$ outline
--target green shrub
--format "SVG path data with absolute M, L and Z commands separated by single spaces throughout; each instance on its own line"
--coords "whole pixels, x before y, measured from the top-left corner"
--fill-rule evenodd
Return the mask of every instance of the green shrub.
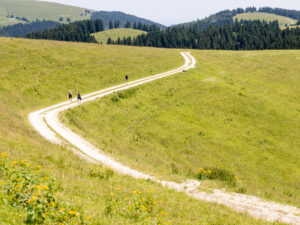
M 162 200 L 155 200 L 152 191 L 148 191 L 144 192 L 139 190 L 128 193 L 122 192 L 121 188 L 117 188 L 115 193 L 110 193 L 110 194 L 106 203 L 105 214 L 110 216 L 119 217 L 117 216 L 136 222 L 140 224 L 157 224 L 155 225 L 171 224 L 173 221 L 167 221 L 167 213 L 163 210 L 162 206 L 163 202 Z
M 215 168 L 200 168 L 198 171 L 197 175 L 198 179 L 202 180 L 205 179 L 218 180 L 223 181 L 230 185 L 235 186 L 237 185 L 237 177 L 231 172 L 223 169 Z
M 40 166 L 34 166 L 26 160 L 18 161 L 8 161 L 7 153 L 0 153 L 0 191 L 5 194 L 6 202 L 12 206 L 21 208 L 26 211 L 26 223 L 31 224 L 57 223 L 62 224 L 66 223 L 71 224 L 86 224 L 92 219 L 89 217 L 85 217 L 76 211 L 70 206 L 68 204 L 57 199 L 55 195 L 56 187 L 55 179 L 49 177 L 40 172 Z
M 89 173 L 90 177 L 96 177 L 94 178 L 104 179 L 106 180 L 112 177 L 114 173 L 112 169 L 100 166 L 96 166 L 98 167 L 91 168 Z

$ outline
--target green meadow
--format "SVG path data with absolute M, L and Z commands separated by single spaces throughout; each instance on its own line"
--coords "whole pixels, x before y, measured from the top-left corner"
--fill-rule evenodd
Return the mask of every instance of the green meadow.
M 195 69 L 112 95 L 93 103 L 86 104 L 65 112 L 62 116 L 63 121 L 92 143 L 119 161 L 136 169 L 170 180 L 182 180 L 199 177 L 199 168 L 215 171 L 222 175 L 215 175 L 215 179 L 203 179 L 203 188 L 225 188 L 229 191 L 234 191 L 258 196 L 270 200 L 300 206 L 299 196 L 300 192 L 300 91 L 300 51 L 191 51 L 198 61 Z
M 156 224 L 161 220 L 165 224 L 269 224 L 265 221 L 256 220 L 246 214 L 234 212 L 225 207 L 219 205 L 198 201 L 189 197 L 184 194 L 169 190 L 151 182 L 133 179 L 129 177 L 116 174 L 105 180 L 100 173 L 93 172 L 93 165 L 81 159 L 66 148 L 52 144 L 43 139 L 30 125 L 27 118 L 29 113 L 35 110 L 66 100 L 68 89 L 75 91 L 80 90 L 83 94 L 87 93 L 124 82 L 125 73 L 129 74 L 131 80 L 176 68 L 184 63 L 179 51 L 173 50 L 146 48 L 139 48 L 120 46 L 108 46 L 93 44 L 73 43 L 5 38 L 0 38 L 0 149 L 0 158 L 5 151 L 8 156 L 9 171 L 13 172 L 14 164 L 20 165 L 19 174 L 23 164 L 30 165 L 34 168 L 40 166 L 41 176 L 55 178 L 56 189 L 55 194 L 56 202 L 46 207 L 55 207 L 59 202 L 63 202 L 77 212 L 91 218 L 90 224 L 140 224 L 145 220 L 149 224 Z M 0 218 L 1 224 L 23 224 L 28 215 L 25 207 L 14 205 L 16 200 L 5 192 L 11 182 L 23 182 L 19 178 L 15 180 L 9 177 L 5 177 L 1 171 L 0 184 Z M 138 210 L 122 215 L 110 206 L 118 207 L 114 199 L 121 199 L 121 203 L 126 205 L 127 201 L 132 202 L 140 192 L 145 193 L 151 193 L 150 200 L 159 209 L 156 214 L 145 212 L 140 204 Z M 35 204 L 33 196 L 25 201 L 26 205 Z M 27 169 L 26 176 L 33 176 L 37 172 Z M 59 223 L 50 220 L 45 224 L 55 224 Z M 68 215 L 73 215 L 74 211 L 68 211 Z M 139 205 L 144 198 L 138 198 Z M 57 209 L 60 213 L 65 209 Z M 0 168 L 4 168 L 2 162 Z M 15 183 L 16 187 L 21 185 Z M 39 191 L 41 186 L 37 186 Z
M 137 36 L 142 34 L 146 34 L 147 32 L 139 30 L 127 28 L 118 28 L 116 29 L 112 29 L 96 33 L 93 34 L 98 42 L 101 43 L 106 44 L 108 39 L 109 38 L 110 38 L 115 41 L 117 41 L 119 37 L 121 39 L 131 37 L 132 39 Z
M 295 20 L 291 18 L 268 13 L 258 12 L 254 12 L 256 13 L 245 13 L 239 14 L 232 18 L 235 19 L 233 20 L 237 19 L 240 21 L 241 19 L 246 20 L 264 20 L 267 22 L 275 21 L 277 20 L 280 26 L 283 27 L 292 25 L 297 23 L 297 20 Z
M 26 17 L 30 21 L 34 21 L 37 19 L 41 20 L 45 19 L 48 20 L 59 21 L 60 17 L 64 18 L 63 22 L 67 22 L 66 18 L 70 18 L 72 22 L 73 21 L 77 20 L 90 19 L 91 14 L 85 12 L 85 9 L 77 7 L 60 4 L 56 3 L 40 1 L 30 0 L 0 0 L 0 26 L 5 25 L 10 25 L 16 22 L 5 16 L 8 15 L 14 15 L 14 17 Z

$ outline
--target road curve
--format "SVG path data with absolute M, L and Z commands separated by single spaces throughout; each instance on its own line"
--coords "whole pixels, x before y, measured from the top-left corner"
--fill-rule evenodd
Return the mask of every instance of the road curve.
M 33 112 L 29 114 L 29 121 L 34 128 L 47 140 L 55 144 L 64 145 L 69 142 L 74 146 L 73 151 L 82 157 L 88 160 L 103 164 L 113 169 L 120 174 L 128 175 L 135 178 L 151 180 L 171 189 L 183 192 L 194 198 L 201 200 L 225 205 L 239 212 L 246 212 L 254 217 L 264 219 L 268 221 L 279 221 L 291 224 L 300 224 L 300 210 L 296 207 L 265 201 L 259 198 L 252 196 L 234 193 L 228 193 L 221 190 L 212 190 L 212 193 L 208 193 L 199 191 L 200 182 L 195 180 L 190 180 L 181 184 L 170 181 L 162 181 L 152 176 L 138 171 L 123 165 L 105 154 L 99 149 L 94 146 L 77 134 L 72 131 L 59 121 L 59 113 L 80 105 L 76 102 L 71 102 L 67 101 L 62 103 Z M 82 103 L 89 102 L 98 99 L 115 92 L 127 89 L 149 82 L 179 73 L 184 70 L 188 70 L 195 67 L 196 61 L 194 57 L 188 52 L 181 53 L 185 61 L 185 65 L 171 71 L 126 83 L 85 95 L 83 97 Z

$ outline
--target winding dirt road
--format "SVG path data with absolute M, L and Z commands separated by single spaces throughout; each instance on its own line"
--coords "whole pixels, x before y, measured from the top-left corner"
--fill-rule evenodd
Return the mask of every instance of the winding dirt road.
M 199 190 L 201 183 L 195 180 L 190 180 L 185 183 L 177 183 L 169 181 L 162 181 L 152 176 L 138 171 L 125 166 L 104 154 L 101 150 L 97 148 L 72 131 L 59 121 L 59 113 L 80 105 L 76 102 L 71 102 L 67 101 L 62 103 L 33 112 L 29 116 L 29 121 L 36 130 L 45 138 L 49 141 L 56 144 L 63 145 L 70 143 L 75 147 L 72 149 L 74 153 L 87 160 L 103 164 L 113 169 L 120 174 L 128 175 L 135 178 L 151 180 L 171 189 L 183 192 L 192 197 L 204 201 L 213 202 L 221 204 L 240 212 L 246 212 L 251 216 L 269 221 L 278 221 L 291 224 L 300 224 L 300 210 L 296 207 L 265 201 L 257 197 L 234 193 L 230 193 L 219 190 L 212 190 L 212 193 L 207 193 Z M 127 89 L 149 82 L 179 73 L 184 70 L 188 70 L 195 67 L 196 61 L 194 57 L 189 53 L 186 52 L 181 54 L 185 60 L 185 64 L 177 69 L 160 74 L 137 80 L 88 94 L 83 97 L 82 103 L 93 101 L 115 92 Z

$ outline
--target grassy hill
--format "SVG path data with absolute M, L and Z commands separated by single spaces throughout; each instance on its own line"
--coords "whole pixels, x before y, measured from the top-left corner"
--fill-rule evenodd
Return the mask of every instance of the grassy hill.
M 200 167 L 229 174 L 212 180 L 205 180 L 203 184 L 209 187 L 222 187 L 235 191 L 241 191 L 264 198 L 300 206 L 299 196 L 300 174 L 300 132 L 300 95 L 299 91 L 300 77 L 295 71 L 300 71 L 300 51 L 245 51 L 241 52 L 221 51 L 192 51 L 198 62 L 196 69 L 126 91 L 120 93 L 97 102 L 88 104 L 67 112 L 62 116 L 65 122 L 101 149 L 124 163 L 143 171 L 169 179 L 179 179 L 196 178 Z
M 236 17 L 240 22 L 241 19 L 246 20 L 264 20 L 268 22 L 277 20 L 280 26 L 284 27 L 285 26 L 289 26 L 297 23 L 297 20 L 295 20 L 291 18 L 277 15 L 268 13 L 256 12 L 252 12 L 254 13 L 245 13 L 239 14 L 234 17 L 233 17 L 235 21 Z
M 48 20 L 59 21 L 60 17 L 64 18 L 62 22 L 67 22 L 67 18 L 71 18 L 71 21 L 77 20 L 88 19 L 91 17 L 91 13 L 86 13 L 85 9 L 77 7 L 54 3 L 40 1 L 30 0 L 0 0 L 0 25 L 11 25 L 20 22 L 6 17 L 8 15 L 12 15 L 15 17 L 25 17 L 30 21 L 34 21 L 37 19 L 41 20 L 45 19 Z
M 112 29 L 100 32 L 93 34 L 98 42 L 101 43 L 106 44 L 107 40 L 109 37 L 113 40 L 117 40 L 120 37 L 122 40 L 124 36 L 125 38 L 130 37 L 132 38 L 137 36 L 141 34 L 146 34 L 147 32 L 139 30 L 127 28 L 120 28 L 116 29 Z
M 255 220 L 245 214 L 237 213 L 219 205 L 202 202 L 192 199 L 183 194 L 168 190 L 152 182 L 137 180 L 128 177 L 115 174 L 108 180 L 95 177 L 93 166 L 89 163 L 81 159 L 65 148 L 46 142 L 29 124 L 27 118 L 29 112 L 67 99 L 67 93 L 69 89 L 75 91 L 80 90 L 82 94 L 124 82 L 124 73 L 130 74 L 130 78 L 134 79 L 164 71 L 177 67 L 182 64 L 183 60 L 177 50 L 146 48 L 137 48 L 121 46 L 109 46 L 93 44 L 57 42 L 52 41 L 28 40 L 7 38 L 0 38 L 0 67 L 0 152 L 7 152 L 10 168 L 15 164 L 27 166 L 27 163 L 31 163 L 33 167 L 41 166 L 41 173 L 48 177 L 56 179 L 56 189 L 55 194 L 59 201 L 52 203 L 54 208 L 60 202 L 69 202 L 74 210 L 92 218 L 91 224 L 140 224 L 145 220 L 157 224 L 159 219 L 174 224 L 269 224 L 263 221 Z M 127 200 L 132 202 L 136 201 L 136 189 L 148 194 L 158 203 L 154 210 L 162 208 L 162 214 L 145 213 L 146 217 L 140 217 L 142 211 L 134 211 L 125 217 L 116 212 L 112 214 L 104 214 L 105 208 L 110 207 L 112 197 L 119 198 L 124 205 Z M 9 203 L 13 198 L 7 201 L 7 192 L 3 191 L 8 181 L 1 176 L 0 187 L 0 218 L 1 224 L 23 224 L 27 215 L 26 211 Z M 29 160 L 22 164 L 20 161 L 25 159 Z M 117 207 L 116 203 L 112 203 L 112 207 Z M 74 211 L 68 211 L 70 217 Z M 98 113 L 97 117 L 105 118 Z M 52 221 L 46 224 L 57 224 Z M 64 209 L 57 208 L 62 213 Z M 33 170 L 31 175 L 37 173 Z M 134 219 L 137 214 L 139 219 Z M 15 182 L 21 182 L 18 178 Z M 143 201 L 139 197 L 137 201 Z M 4 166 L 1 162 L 0 167 Z
M 122 28 L 126 22 L 127 24 L 128 20 L 131 24 L 132 26 L 135 22 L 136 24 L 141 23 L 145 25 L 155 25 L 161 28 L 165 28 L 166 26 L 163 25 L 152 21 L 150 20 L 139 17 L 121 12 L 119 11 L 97 11 L 96 13 L 95 11 L 91 17 L 91 19 L 99 19 L 103 20 L 105 28 L 109 28 L 109 22 L 112 21 L 120 21 L 120 24 Z

